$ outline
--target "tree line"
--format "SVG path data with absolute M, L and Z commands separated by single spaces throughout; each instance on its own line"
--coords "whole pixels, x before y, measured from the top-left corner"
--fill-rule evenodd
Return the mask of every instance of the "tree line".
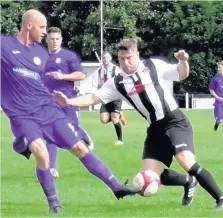
M 152 56 L 163 56 L 174 62 L 173 53 L 180 49 L 185 49 L 190 55 L 190 60 L 191 72 L 189 78 L 183 82 L 175 83 L 174 87 L 175 93 L 181 94 L 186 92 L 193 93 L 209 93 L 208 89 L 208 85 L 212 76 L 216 73 L 216 63 L 223 59 L 223 1 L 134 1 L 130 0 L 122 1 L 103 1 L 104 50 L 110 51 L 113 55 L 114 59 L 117 60 L 117 55 L 116 44 L 124 37 L 133 37 L 138 39 L 140 54 L 144 58 Z M 1 1 L 1 34 L 12 35 L 16 34 L 20 28 L 22 15 L 27 9 L 34 8 L 39 10 L 47 16 L 48 20 L 48 26 L 57 26 L 61 28 L 63 32 L 63 46 L 70 48 L 78 52 L 84 61 L 96 61 L 94 51 L 100 52 L 100 1 Z

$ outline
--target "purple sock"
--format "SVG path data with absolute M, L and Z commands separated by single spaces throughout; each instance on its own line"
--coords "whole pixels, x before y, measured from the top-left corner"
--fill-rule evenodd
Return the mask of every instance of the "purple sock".
M 43 169 L 37 168 L 36 171 L 37 177 L 47 198 L 49 206 L 55 205 L 56 206 L 61 205 L 61 203 L 57 195 L 57 192 L 53 177 L 50 171 L 50 169 Z
M 46 145 L 49 155 L 50 164 L 50 168 L 54 168 L 57 169 L 57 163 L 58 149 L 56 145 L 51 143 L 47 143 L 47 145 Z
M 90 173 L 96 176 L 106 183 L 112 191 L 117 191 L 121 188 L 121 184 L 119 182 L 108 167 L 108 166 L 96 157 L 93 153 L 89 152 L 84 156 L 80 160 Z

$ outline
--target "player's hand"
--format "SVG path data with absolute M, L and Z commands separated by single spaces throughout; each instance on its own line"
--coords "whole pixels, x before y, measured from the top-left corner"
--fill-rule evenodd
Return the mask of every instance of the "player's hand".
M 68 100 L 67 96 L 62 93 L 62 92 L 54 90 L 54 95 L 56 99 L 59 104 L 64 106 L 68 106 L 68 104 L 67 100 Z
M 189 57 L 189 54 L 184 50 L 179 50 L 178 52 L 174 53 L 175 58 L 179 60 L 180 61 L 188 61 Z
M 50 75 L 56 80 L 63 80 L 63 74 L 59 72 L 55 71 L 56 72 L 50 72 Z
M 217 98 L 216 96 L 216 100 L 222 102 L 223 102 L 223 98 L 218 96 Z

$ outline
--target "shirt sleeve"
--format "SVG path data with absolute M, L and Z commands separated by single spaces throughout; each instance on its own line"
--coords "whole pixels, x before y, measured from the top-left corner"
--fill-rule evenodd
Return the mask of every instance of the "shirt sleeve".
M 179 73 L 178 72 L 177 68 L 177 64 L 172 64 L 165 61 L 161 59 L 152 59 L 152 60 L 156 67 L 158 76 L 164 79 L 164 80 L 179 81 L 180 81 Z
M 214 76 L 211 81 L 209 85 L 209 90 L 214 90 L 215 91 L 217 80 L 216 78 L 218 77 Z
M 114 82 L 114 78 L 110 78 L 112 79 L 107 80 L 100 89 L 98 89 L 95 93 L 96 96 L 100 98 L 102 102 L 106 104 L 110 102 L 115 100 L 122 99 L 123 97 L 118 91 L 115 87 Z
M 81 61 L 77 54 L 73 53 L 72 52 L 70 59 L 68 61 L 68 67 L 70 72 L 72 73 L 73 72 L 77 72 L 75 71 L 83 72 L 84 74 L 83 68 L 81 64 Z

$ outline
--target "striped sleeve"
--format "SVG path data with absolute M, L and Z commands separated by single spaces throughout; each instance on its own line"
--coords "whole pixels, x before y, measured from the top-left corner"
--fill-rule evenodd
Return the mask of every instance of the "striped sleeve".
M 164 79 L 165 80 L 176 81 L 180 81 L 179 73 L 178 72 L 177 68 L 177 64 L 172 64 L 165 61 L 161 59 L 151 59 L 155 65 L 157 70 L 158 76 Z
M 95 95 L 100 98 L 102 102 L 106 104 L 112 101 L 117 100 L 122 98 L 122 95 L 119 93 L 114 84 L 114 78 L 112 78 L 108 80 L 102 85 L 102 87 L 95 92 Z

